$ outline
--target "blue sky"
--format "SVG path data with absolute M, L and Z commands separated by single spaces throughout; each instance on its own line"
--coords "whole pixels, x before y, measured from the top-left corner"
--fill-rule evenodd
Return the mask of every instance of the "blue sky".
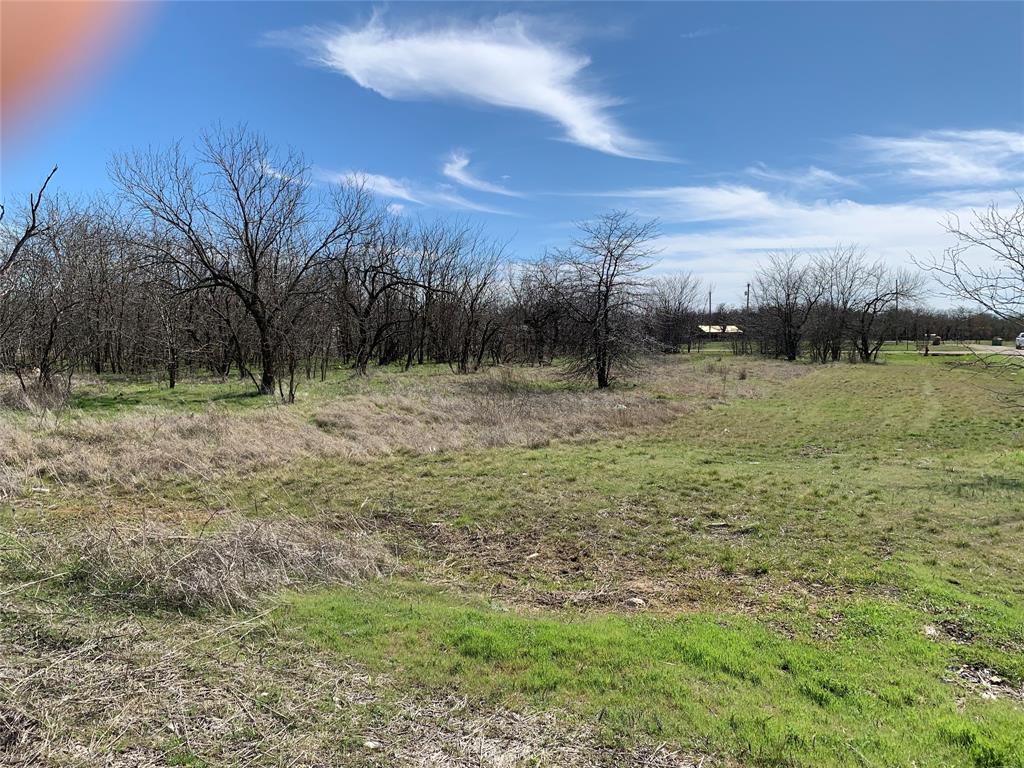
M 87 86 L 3 143 L 1 182 L 8 202 L 27 192 L 56 161 L 61 188 L 78 195 L 109 187 L 105 165 L 112 152 L 194 137 L 213 122 L 244 123 L 305 154 L 320 184 L 358 174 L 407 216 L 455 216 L 482 223 L 518 257 L 531 258 L 568 239 L 573 220 L 615 207 L 662 219 L 661 269 L 690 268 L 716 285 L 716 301 L 738 302 L 747 279 L 766 250 L 856 243 L 896 264 L 938 252 L 948 243 L 940 224 L 947 211 L 963 212 L 993 200 L 1007 202 L 1024 186 L 1024 4 L 946 3 L 363 4 L 248 2 L 173 2 L 154 7 L 131 40 Z

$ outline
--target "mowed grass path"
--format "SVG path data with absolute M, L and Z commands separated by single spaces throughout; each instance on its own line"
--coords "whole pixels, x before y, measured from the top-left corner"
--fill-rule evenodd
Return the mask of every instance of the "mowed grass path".
M 556 442 L 541 448 L 478 450 L 428 457 L 396 456 L 360 464 L 313 463 L 264 477 L 280 501 L 362 510 L 380 525 L 413 569 L 404 580 L 361 589 L 295 596 L 277 617 L 317 647 L 390 673 L 400 684 L 525 707 L 557 706 L 598 727 L 609 742 L 659 741 L 756 765 L 1024 765 L 1024 705 L 1013 694 L 1024 681 L 1024 417 L 986 391 L 987 377 L 937 360 L 915 359 L 874 366 L 833 366 L 796 379 L 767 398 L 733 402 L 689 415 L 650 436 L 579 443 Z M 958 669 L 997 672 L 997 685 L 982 690 L 961 680 Z M 626 607 L 630 595 L 646 601 L 643 610 Z

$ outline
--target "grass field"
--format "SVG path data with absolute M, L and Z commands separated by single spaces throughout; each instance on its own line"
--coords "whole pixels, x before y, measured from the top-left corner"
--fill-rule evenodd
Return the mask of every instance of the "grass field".
M 155 382 L 84 382 L 61 416 L 0 410 L 1 577 L 0 594 L 0 764 L 93 765 L 814 766 L 1024 766 L 1024 413 L 1000 392 L 1014 389 L 1010 375 L 949 360 L 894 353 L 878 365 L 808 366 L 711 352 L 657 361 L 637 384 L 599 393 L 567 385 L 548 369 L 503 369 L 461 378 L 440 367 L 376 372 L 365 381 L 340 371 L 304 387 L 292 408 L 247 396 L 244 383 L 186 382 L 171 392 Z

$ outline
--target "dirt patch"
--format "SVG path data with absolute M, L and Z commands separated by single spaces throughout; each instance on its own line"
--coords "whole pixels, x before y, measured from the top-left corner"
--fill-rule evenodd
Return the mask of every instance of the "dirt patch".
M 965 628 L 962 624 L 953 620 L 943 620 L 933 624 L 926 625 L 923 629 L 924 634 L 933 640 L 949 642 L 960 645 L 968 644 L 974 639 L 974 634 Z
M 962 664 L 950 669 L 952 676 L 946 680 L 950 682 L 958 682 L 963 685 L 982 698 L 991 699 L 1008 699 L 1024 704 L 1024 684 L 1015 684 L 996 671 L 979 664 Z

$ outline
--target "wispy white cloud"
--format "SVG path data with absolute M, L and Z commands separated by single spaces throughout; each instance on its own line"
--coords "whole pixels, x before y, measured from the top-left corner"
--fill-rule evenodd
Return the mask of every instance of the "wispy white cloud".
M 454 150 L 447 158 L 442 168 L 443 174 L 457 183 L 467 188 L 488 193 L 516 197 L 522 197 L 521 193 L 510 190 L 503 186 L 491 183 L 477 177 L 469 170 L 470 160 L 468 153 L 460 150 Z
M 304 183 L 304 179 L 295 177 L 285 173 L 265 160 L 262 163 L 262 167 L 265 173 L 273 177 L 284 181 Z
M 950 212 L 969 219 L 971 209 L 983 201 L 1013 203 L 1013 194 L 1006 190 L 981 196 L 974 190 L 928 195 L 897 203 L 866 203 L 845 198 L 802 200 L 783 194 L 775 194 L 746 185 L 719 185 L 635 189 L 610 194 L 621 204 L 640 210 L 645 215 L 660 216 L 665 234 L 655 243 L 661 250 L 660 270 L 693 269 L 720 287 L 722 300 L 738 300 L 745 282 L 752 277 L 760 260 L 770 251 L 786 249 L 813 250 L 832 247 L 837 243 L 856 243 L 893 265 L 909 266 L 912 257 L 923 258 L 940 253 L 951 243 L 943 225 Z
M 720 221 L 764 218 L 772 215 L 777 209 L 777 201 L 766 192 L 744 185 L 733 185 L 723 184 L 712 186 L 679 186 L 629 189 L 597 194 L 602 197 L 615 198 L 630 204 L 638 204 L 649 214 L 659 216 L 668 222 L 685 223 L 708 221 Z
M 510 215 L 510 212 L 471 200 L 459 194 L 447 184 L 431 187 L 417 184 L 407 179 L 358 171 L 344 171 L 340 172 L 321 169 L 316 169 L 315 174 L 318 179 L 328 183 L 360 185 L 377 196 L 391 201 L 398 200 L 412 204 L 440 208 L 464 210 L 486 213 Z M 393 202 L 389 207 L 395 207 Z
M 862 153 L 866 162 L 886 173 L 904 181 L 936 187 L 983 186 L 1024 183 L 1024 132 L 997 130 L 937 130 L 906 137 L 858 136 L 850 140 L 849 144 L 855 152 Z
M 768 181 L 774 181 L 800 188 L 808 188 L 836 186 L 858 186 L 859 182 L 848 177 L 811 165 L 805 169 L 789 170 L 772 169 L 765 164 L 759 162 L 747 168 L 745 172 L 749 176 Z
M 711 27 L 702 27 L 694 30 L 681 33 L 680 37 L 687 40 L 708 37 L 723 32 L 726 28 L 722 26 L 715 26 Z
M 582 77 L 591 60 L 560 41 L 542 36 L 528 17 L 507 15 L 474 25 L 453 21 L 440 26 L 407 28 L 388 27 L 378 14 L 363 26 L 310 31 L 299 34 L 275 33 L 270 39 L 305 49 L 313 60 L 347 76 L 361 86 L 393 100 L 458 99 L 539 114 L 562 126 L 567 141 L 615 156 L 655 159 L 659 154 L 650 144 L 630 136 L 609 112 L 617 101 L 585 85 Z
M 391 199 L 396 199 L 416 204 L 424 204 L 413 191 L 410 182 L 382 175 L 356 171 L 334 172 L 322 171 L 318 174 L 323 180 L 332 183 L 340 183 L 363 187 L 379 197 Z
M 661 219 L 665 234 L 657 241 L 663 257 L 658 269 L 694 269 L 721 287 L 723 301 L 738 295 L 767 252 L 784 249 L 816 250 L 840 243 L 856 243 L 895 266 L 909 266 L 914 258 L 924 259 L 939 254 L 952 243 L 944 225 L 950 213 L 968 221 L 973 211 L 993 203 L 1012 207 L 1019 201 L 1011 187 L 1024 182 L 1024 133 L 998 130 L 925 131 L 905 137 L 857 136 L 843 142 L 842 174 L 811 165 L 805 170 L 781 170 L 759 163 L 744 170 L 749 182 L 636 188 L 601 194 L 624 206 Z M 880 200 L 872 194 L 882 182 L 888 189 L 888 198 L 902 191 L 902 200 Z

